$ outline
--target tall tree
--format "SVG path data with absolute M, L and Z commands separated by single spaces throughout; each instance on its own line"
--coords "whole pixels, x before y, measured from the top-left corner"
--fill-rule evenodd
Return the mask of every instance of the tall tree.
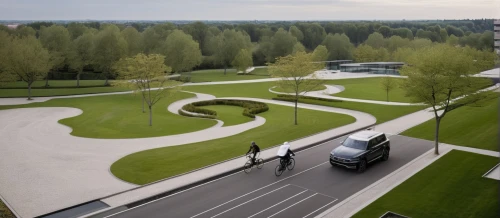
M 294 45 L 292 53 L 293 55 L 299 52 L 304 52 L 306 51 L 305 47 L 301 44 L 303 43 L 298 42 Z
M 326 33 L 324 29 L 320 24 L 316 23 L 299 23 L 298 26 L 304 34 L 304 38 L 302 42 L 305 47 L 310 50 L 312 50 L 323 41 L 326 35 Z
M 197 42 L 189 35 L 180 30 L 174 30 L 166 39 L 164 51 L 162 53 L 165 57 L 165 63 L 172 68 L 173 71 L 179 73 L 188 72 L 200 64 L 202 60 L 202 56 L 201 51 Z
M 333 34 L 328 34 L 325 39 L 322 43 L 327 49 L 328 51 L 328 55 L 327 60 L 345 60 L 352 59 L 352 52 L 354 48 L 354 46 L 350 41 L 348 36 L 344 34 L 340 35 L 340 34 L 331 35 Z
M 324 83 L 324 80 L 315 79 L 315 74 L 312 74 L 316 71 L 322 69 L 323 65 L 313 61 L 313 54 L 304 52 L 298 52 L 293 55 L 289 55 L 285 57 L 278 57 L 276 62 L 270 65 L 269 69 L 272 76 L 281 79 L 277 81 L 277 86 L 278 86 L 285 90 L 294 90 L 293 98 L 295 103 L 294 118 L 294 124 L 298 125 L 297 115 L 298 111 L 298 101 L 301 96 L 308 92 L 313 90 Z M 308 78 L 311 73 L 312 76 Z
M 379 33 L 382 34 L 383 37 L 386 38 L 390 38 L 388 37 L 392 36 L 392 31 L 390 27 L 386 26 L 381 26 L 378 30 Z
M 290 34 L 295 37 L 298 41 L 302 41 L 304 37 L 304 35 L 300 29 L 299 29 L 295 26 L 291 26 L 289 30 Z
M 450 35 L 447 39 L 446 43 L 450 45 L 455 46 L 459 44 L 459 38 L 452 34 L 453 35 Z
M 217 27 L 211 26 L 207 29 L 206 34 L 206 35 L 204 38 L 205 42 L 202 49 L 202 54 L 205 55 L 209 56 L 213 55 L 216 51 L 217 47 L 217 37 L 221 32 Z
M 369 35 L 367 40 L 363 43 L 377 49 L 380 48 L 385 47 L 386 45 L 386 41 L 383 36 L 383 35 L 377 32 L 376 32 Z
M 435 135 L 435 154 L 439 155 L 439 130 L 440 124 L 447 113 L 458 105 L 465 105 L 470 104 L 480 99 L 481 93 L 472 94 L 483 84 L 471 76 L 481 71 L 487 65 L 477 65 L 474 61 L 474 57 L 464 48 L 455 47 L 444 44 L 440 44 L 431 47 L 427 47 L 417 50 L 414 54 L 408 61 L 408 65 L 402 68 L 401 74 L 408 76 L 402 87 L 410 98 L 416 102 L 422 102 L 432 107 L 434 112 L 436 124 Z M 470 95 L 453 104 L 453 97 L 463 96 Z M 493 61 L 489 65 L 493 66 Z
M 105 85 L 108 85 L 108 81 L 110 77 L 114 75 L 113 69 L 112 68 L 113 64 L 122 58 L 127 56 L 128 51 L 128 47 L 127 43 L 121 34 L 119 28 L 115 26 L 111 25 L 102 29 L 98 33 L 94 38 L 93 57 L 93 66 L 103 74 L 106 78 Z
M 51 57 L 52 67 L 51 72 L 56 71 L 63 67 L 66 63 L 66 59 L 69 47 L 71 42 L 70 35 L 68 31 L 65 27 L 57 25 L 53 25 L 49 27 L 42 26 L 40 30 L 40 41 L 44 47 L 48 50 Z M 45 87 L 48 87 L 50 85 L 48 83 L 50 74 L 47 74 Z
M 197 43 L 198 41 L 199 47 L 202 51 L 204 47 L 206 33 L 208 29 L 208 27 L 205 23 L 198 21 L 196 21 L 196 22 L 185 25 L 182 29 L 184 33 L 191 35 L 194 41 L 195 40 Z
M 165 76 L 165 73 L 170 71 L 171 69 L 164 64 L 164 56 L 156 54 L 147 55 L 140 53 L 133 57 L 129 58 L 123 58 L 116 62 L 113 67 L 116 72 L 118 72 L 118 78 L 125 80 L 125 84 L 130 84 L 135 87 L 136 91 L 142 95 L 143 101 L 147 104 L 149 111 L 149 126 L 152 126 L 152 120 L 153 122 L 152 114 L 153 106 L 162 99 L 175 92 L 178 88 L 180 83 L 172 80 L 168 80 Z M 156 86 L 156 91 L 151 87 Z M 132 80 L 131 83 L 127 81 Z
M 219 34 L 215 40 L 216 45 L 215 58 L 216 63 L 218 63 L 224 66 L 224 75 L 226 75 L 227 68 L 229 67 L 236 56 L 241 49 L 251 49 L 252 45 L 250 39 L 248 35 L 238 31 L 225 29 L 220 35 Z
M 11 75 L 14 75 L 18 78 L 27 83 L 28 87 L 28 100 L 31 100 L 31 89 L 32 85 L 36 80 L 44 78 L 52 67 L 50 60 L 50 54 L 34 36 L 28 36 L 24 37 L 16 37 L 9 43 L 7 53 L 6 59 L 3 64 L 5 72 Z
M 293 47 L 297 41 L 297 40 L 293 35 L 286 31 L 282 28 L 280 28 L 275 34 L 272 39 L 272 58 L 269 59 L 274 59 L 277 57 L 287 56 L 293 52 Z
M 358 62 L 371 62 L 384 61 L 388 61 L 390 58 L 389 52 L 384 48 L 380 48 L 376 49 L 368 45 L 360 45 L 355 49 L 353 53 L 354 59 Z
M 90 29 L 82 23 L 81 23 L 72 22 L 68 24 L 67 28 L 70 35 L 71 40 L 75 40 L 77 38 L 82 35 Z
M 94 35 L 89 31 L 72 41 L 68 55 L 68 62 L 69 68 L 73 69 L 77 71 L 77 87 L 81 86 L 80 85 L 80 78 L 84 68 L 92 64 L 93 58 L 93 48 L 94 38 L 93 40 Z
M 250 51 L 246 49 L 241 49 L 239 53 L 236 56 L 232 63 L 232 64 L 236 69 L 238 71 L 242 71 L 244 75 L 245 74 L 247 69 L 253 65 L 252 55 L 251 51 Z
M 315 61 L 322 62 L 327 60 L 328 56 L 328 52 L 327 48 L 323 45 L 318 45 L 314 51 L 313 51 L 312 55 L 312 59 Z
M 388 51 L 392 53 L 393 52 L 399 48 L 408 47 L 409 47 L 411 42 L 410 41 L 409 39 L 403 38 L 399 36 L 391 36 L 391 37 L 387 39 L 387 47 Z
M 15 80 L 15 75 L 8 72 L 7 73 L 6 64 L 8 63 L 4 63 L 7 61 L 9 46 L 11 43 L 12 37 L 6 32 L 2 30 L 0 30 L 0 43 L 1 41 L 0 45 L 0 86 L 2 82 L 9 82 Z
M 128 47 L 128 51 L 127 55 L 130 57 L 134 56 L 139 53 L 140 53 L 144 50 L 142 36 L 134 27 L 128 27 L 121 31 L 121 34 L 124 39 L 127 43 Z

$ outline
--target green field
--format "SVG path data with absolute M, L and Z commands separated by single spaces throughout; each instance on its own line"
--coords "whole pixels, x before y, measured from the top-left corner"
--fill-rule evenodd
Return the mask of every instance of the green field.
M 140 152 L 129 155 L 117 161 L 111 166 L 111 170 L 114 175 L 123 180 L 137 184 L 144 184 L 183 173 L 225 160 L 242 155 L 247 151 L 251 141 L 255 141 L 261 148 L 265 148 L 322 131 L 355 122 L 355 118 L 345 115 L 311 110 L 299 109 L 298 125 L 293 125 L 293 108 L 291 107 L 268 104 L 270 109 L 266 112 L 258 114 L 266 119 L 266 123 L 261 126 L 230 137 L 192 144 L 154 149 Z
M 49 80 L 49 87 L 76 87 L 77 81 L 75 80 Z M 91 86 L 104 86 L 105 80 L 80 80 L 80 87 Z M 3 83 L 0 87 L 11 88 L 27 88 L 27 83 L 22 81 L 16 81 L 18 82 L 13 82 Z M 44 81 L 35 81 L 32 85 L 32 87 L 45 87 L 46 81 L 42 80 Z
M 4 203 L 0 199 L 0 218 L 14 218 L 16 217 Z
M 498 98 L 494 98 L 486 102 L 479 107 L 475 106 L 467 106 L 458 108 L 447 113 L 441 122 L 440 127 L 439 141 L 445 143 L 483 149 L 498 151 L 498 109 L 499 107 Z M 428 120 L 429 121 L 403 132 L 402 135 L 430 140 L 434 140 L 435 128 L 435 119 Z
M 333 96 L 349 98 L 361 99 L 383 101 L 387 101 L 387 96 L 386 92 L 381 85 L 383 78 L 377 77 L 373 78 L 344 79 L 338 80 L 330 81 L 326 84 L 335 85 L 341 85 L 345 87 L 345 90 L 339 93 L 333 95 Z M 410 98 L 405 97 L 405 91 L 398 86 L 389 92 L 389 101 L 394 102 L 410 102 Z M 401 78 L 393 78 L 396 83 L 400 83 L 405 79 Z
M 59 96 L 74 95 L 88 94 L 105 93 L 115 92 L 130 91 L 130 88 L 120 87 L 88 87 L 86 88 L 68 88 L 46 89 L 32 89 L 31 93 L 33 98 L 34 97 Z M 0 97 L 28 97 L 28 89 L 0 89 Z
M 465 218 L 475 217 L 490 218 L 498 217 L 500 211 L 498 194 L 499 190 L 498 181 L 481 176 L 498 163 L 498 158 L 460 151 L 453 150 L 432 164 L 416 174 L 353 216 L 355 218 L 377 218 L 386 212 L 391 211 L 403 215 L 414 218 L 444 217 Z
M 276 85 L 274 82 L 260 82 L 258 83 L 236 84 L 213 85 L 195 86 L 187 86 L 182 88 L 185 90 L 210 94 L 220 97 L 249 97 L 271 99 L 277 95 L 269 92 L 268 89 Z M 377 118 L 377 123 L 388 121 L 399 117 L 426 108 L 423 106 L 398 106 L 374 104 L 351 102 L 343 101 L 345 102 L 330 102 L 315 100 L 303 100 L 301 102 L 308 103 L 355 110 L 365 112 L 371 114 Z
M 272 88 L 272 90 L 278 92 L 291 93 L 295 93 L 295 91 L 294 90 L 289 88 L 285 89 L 284 89 L 280 87 L 276 87 Z M 314 89 L 308 90 L 311 91 L 317 91 L 324 90 L 327 88 L 323 85 L 319 85 L 319 86 L 312 88 Z M 304 90 L 305 89 L 300 89 L 300 92 L 303 92 Z
M 191 72 L 191 82 L 197 83 L 198 82 L 202 82 L 225 81 L 247 80 L 260 79 L 265 79 L 270 77 L 267 72 L 267 68 L 257 68 L 249 74 L 245 75 L 239 75 L 235 73 L 238 72 L 234 69 L 228 69 L 225 76 L 224 73 L 224 69 L 210 70 L 203 70 L 195 71 Z
M 218 119 L 224 122 L 224 126 L 229 126 L 236 125 L 248 122 L 253 120 L 252 118 L 245 116 L 242 115 L 244 108 L 236 106 L 224 105 L 209 105 L 211 106 L 207 106 L 199 107 L 211 110 L 212 110 L 217 112 L 217 118 L 215 119 Z
M 149 125 L 149 114 L 146 106 L 146 113 L 142 113 L 142 96 L 134 94 L 110 95 L 89 97 L 60 99 L 54 99 L 46 102 L 12 106 L 0 106 L 0 109 L 38 107 L 69 107 L 78 108 L 84 111 L 82 115 L 61 120 L 59 122 L 72 128 L 71 134 L 76 136 L 94 138 L 137 138 L 161 136 L 179 134 L 201 130 L 212 126 L 216 124 L 216 120 L 196 119 L 182 116 L 171 113 L 167 109 L 168 105 L 173 102 L 184 98 L 194 97 L 194 94 L 180 92 L 169 98 L 162 99 L 153 108 L 153 129 Z

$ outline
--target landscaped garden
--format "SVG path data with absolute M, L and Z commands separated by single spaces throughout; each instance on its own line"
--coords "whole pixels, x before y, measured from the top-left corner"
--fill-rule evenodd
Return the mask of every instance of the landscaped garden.
M 490 150 L 498 151 L 498 109 L 499 105 L 497 96 L 478 105 L 464 106 L 451 111 L 445 116 L 440 125 L 439 141 L 444 143 Z M 436 121 L 432 119 L 428 121 L 403 132 L 402 135 L 430 140 L 434 140 Z
M 285 141 L 289 141 L 319 132 L 355 122 L 355 118 L 345 115 L 326 112 L 303 109 L 299 109 L 299 125 L 293 125 L 293 109 L 292 107 L 269 104 L 269 111 L 259 114 L 266 119 L 266 123 L 262 126 L 244 132 L 230 137 L 186 145 L 161 148 L 143 151 L 129 155 L 115 162 L 111 167 L 111 172 L 120 179 L 137 184 L 144 184 L 183 173 L 211 164 L 226 160 L 243 154 L 247 151 L 251 141 L 256 141 L 262 149 L 277 145 Z M 223 111 L 217 111 L 219 115 Z
M 237 74 L 237 71 L 234 69 L 227 69 L 226 74 L 224 74 L 224 69 L 210 70 L 202 70 L 194 71 L 189 74 L 185 74 L 191 76 L 190 82 L 203 82 L 226 81 L 245 80 L 262 79 L 269 78 L 270 76 L 267 68 L 256 68 L 251 72 L 247 74 Z
M 498 158 L 460 151 L 453 150 L 439 159 L 363 209 L 352 217 L 354 218 L 375 217 L 379 217 L 388 211 L 414 218 L 443 217 L 479 217 L 483 218 L 492 217 L 497 217 L 500 211 L 498 193 L 499 190 L 498 181 L 493 179 L 482 177 L 486 172 L 495 166 L 498 162 Z
M 387 101 L 387 95 L 386 91 L 382 88 L 382 82 L 384 78 L 378 77 L 371 78 L 344 79 L 338 80 L 330 81 L 326 84 L 333 85 L 340 85 L 345 87 L 345 90 L 339 93 L 333 94 L 333 96 L 349 98 L 361 99 L 383 101 Z M 405 78 L 392 78 L 397 85 L 389 93 L 389 101 L 394 102 L 411 102 L 411 98 L 405 97 L 405 93 L 403 89 L 399 87 L 399 83 L 401 83 Z

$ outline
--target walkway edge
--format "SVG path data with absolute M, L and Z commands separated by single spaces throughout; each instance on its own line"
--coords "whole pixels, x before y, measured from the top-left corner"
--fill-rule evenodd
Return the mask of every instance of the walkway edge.
M 19 218 L 21 218 L 21 217 L 6 200 L 7 199 L 3 198 L 0 194 L 0 199 L 7 207 L 14 215 L 15 216 Z
M 243 170 L 243 166 L 238 166 L 237 168 L 224 172 L 219 173 L 201 180 L 200 180 L 164 191 L 153 196 L 146 198 L 130 202 L 126 205 L 122 205 L 114 206 L 88 214 L 81 216 L 82 217 L 104 217 L 111 214 L 149 202 L 158 199 L 163 198 L 176 193 L 201 185 L 230 175 Z M 298 148 L 293 151 L 298 152 L 318 146 L 333 140 L 365 129 L 373 126 L 376 124 L 372 124 L 339 135 L 333 136 L 299 148 Z M 232 160 L 240 158 L 245 156 L 239 156 L 214 164 L 210 165 L 191 171 L 171 177 L 152 183 L 132 189 L 134 190 L 148 186 L 154 184 L 168 180 L 199 171 L 204 169 L 218 165 L 223 164 Z M 290 142 L 309 137 L 319 134 L 326 131 L 324 131 L 311 135 L 296 139 Z M 269 162 L 277 159 L 277 157 L 273 157 L 264 159 L 264 162 Z M 264 151 L 274 149 L 281 145 L 278 145 L 261 150 Z M 115 194 L 111 196 L 118 195 Z M 126 191 L 121 193 L 128 192 Z

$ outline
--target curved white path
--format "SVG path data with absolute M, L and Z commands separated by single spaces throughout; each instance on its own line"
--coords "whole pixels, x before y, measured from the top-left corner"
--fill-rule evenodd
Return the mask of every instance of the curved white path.
M 327 88 L 326 89 L 317 91 L 313 91 L 305 93 L 301 93 L 301 95 L 320 98 L 347 101 L 364 103 L 379 104 L 384 105 L 407 106 L 423 105 L 425 104 L 418 103 L 414 103 L 392 102 L 381 101 L 371 100 L 358 99 L 339 97 L 335 96 L 331 96 L 331 94 L 334 94 L 339 93 L 345 90 L 346 89 L 342 86 L 338 85 L 323 85 Z M 276 87 L 269 88 L 269 92 L 277 94 L 290 95 L 294 95 L 293 93 L 277 92 L 272 89 Z
M 0 187 L 10 187 L 0 189 L 0 193 L 17 212 L 24 217 L 33 217 L 132 188 L 137 186 L 122 181 L 114 177 L 109 171 L 109 167 L 116 161 L 125 156 L 139 151 L 162 147 L 193 143 L 231 136 L 259 126 L 265 123 L 265 118 L 258 117 L 253 121 L 235 126 L 221 127 L 222 123 L 210 128 L 195 132 L 177 135 L 136 139 L 95 139 L 78 137 L 70 135 L 71 128 L 58 123 L 58 120 L 79 115 L 83 112 L 79 109 L 62 107 L 29 108 L 0 110 L 0 137 L 2 141 L 0 148 L 1 157 L 0 162 Z M 299 107 L 310 109 L 351 115 L 357 119 L 355 123 L 334 129 L 345 130 L 358 128 L 375 123 L 375 118 L 368 114 L 355 111 L 319 106 L 299 104 Z M 178 109 L 187 103 L 215 98 L 214 96 L 197 93 L 197 97 L 176 102 L 169 107 L 169 111 L 177 113 Z M 236 98 L 254 100 L 274 104 L 293 106 L 288 102 L 283 102 L 270 100 L 249 98 Z

